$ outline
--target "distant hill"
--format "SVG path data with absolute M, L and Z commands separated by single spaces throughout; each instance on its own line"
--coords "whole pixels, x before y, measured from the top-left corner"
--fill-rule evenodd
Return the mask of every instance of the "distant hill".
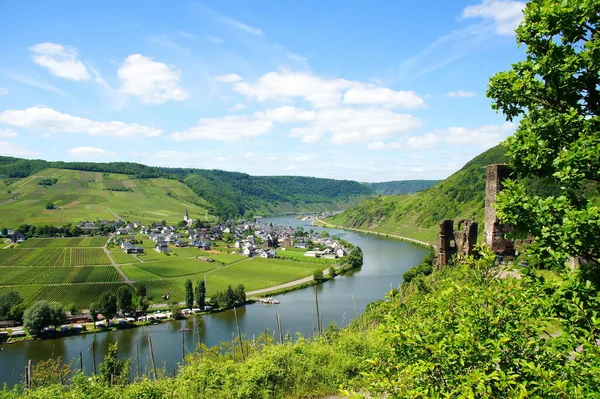
M 196 194 L 188 187 L 177 180 L 161 178 L 136 179 L 123 174 L 57 169 L 52 168 L 39 171 L 23 179 L 5 179 L 0 186 L 0 227 L 16 227 L 22 224 L 43 225 L 62 225 L 70 222 L 104 220 L 114 220 L 118 218 L 130 221 L 152 222 L 164 220 L 174 223 L 181 221 L 186 209 L 192 218 L 204 220 L 207 216 L 210 205 Z M 46 209 L 47 203 L 51 203 L 58 209 Z
M 81 162 L 50 162 L 42 160 L 31 160 L 9 157 L 0 157 L 0 212 L 15 210 L 6 208 L 12 202 L 4 202 L 11 200 L 19 190 L 14 189 L 20 185 L 20 181 L 35 176 L 46 177 L 48 169 L 124 175 L 121 180 L 139 180 L 136 185 L 144 186 L 143 180 L 161 179 L 166 184 L 187 187 L 194 197 L 186 196 L 186 201 L 200 204 L 203 213 L 207 213 L 224 218 L 282 213 L 297 213 L 342 210 L 375 193 L 374 189 L 355 181 L 292 176 L 253 176 L 242 173 L 213 170 L 154 167 L 133 163 L 121 162 L 103 163 Z M 126 206 L 128 201 L 136 201 L 131 192 L 121 191 L 121 202 Z M 52 201 L 51 196 L 46 195 L 39 198 L 30 197 L 27 201 Z M 103 218 L 107 214 L 89 212 L 89 218 Z M 176 215 L 169 212 L 162 212 L 169 222 Z M 82 179 L 71 176 L 59 180 L 59 185 L 73 177 L 77 181 Z M 96 200 L 105 200 L 107 196 L 105 191 Z M 57 187 L 49 188 L 50 192 L 57 191 Z M 177 208 L 183 208 L 185 204 L 181 203 Z M 22 216 L 13 219 L 22 221 Z M 176 199 L 169 196 L 169 202 Z M 93 191 L 95 187 L 85 187 Z M 162 218 L 158 210 L 157 217 Z M 178 216 L 173 222 L 180 220 Z M 149 197 L 155 196 L 148 192 Z M 38 190 L 37 194 L 44 194 Z
M 348 227 L 366 229 L 400 235 L 433 243 L 437 234 L 437 228 L 439 221 L 447 218 L 456 219 L 462 218 L 479 220 L 481 231 L 483 227 L 485 173 L 484 166 L 493 163 L 503 163 L 508 161 L 504 147 L 499 145 L 488 150 L 471 160 L 461 169 L 446 179 L 427 189 L 418 193 L 406 195 L 380 196 L 369 198 L 357 205 L 333 217 L 327 219 L 327 222 Z
M 441 180 L 401 180 L 399 181 L 393 181 L 373 183 L 364 183 L 373 189 L 379 194 L 384 195 L 409 194 L 419 192 L 431 187 Z

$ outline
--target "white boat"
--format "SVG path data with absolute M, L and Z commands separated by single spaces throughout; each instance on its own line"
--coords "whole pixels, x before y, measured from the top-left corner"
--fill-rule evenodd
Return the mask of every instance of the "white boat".
M 260 302 L 268 304 L 277 304 L 281 303 L 277 300 L 269 297 L 270 298 L 264 298 L 260 299 Z

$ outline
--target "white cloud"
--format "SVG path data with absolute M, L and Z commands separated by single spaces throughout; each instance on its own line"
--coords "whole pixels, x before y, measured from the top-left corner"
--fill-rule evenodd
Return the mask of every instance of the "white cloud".
M 244 138 L 257 136 L 269 133 L 273 128 L 273 124 L 270 120 L 258 119 L 244 115 L 233 115 L 220 118 L 201 118 L 198 124 L 183 131 L 173 133 L 171 137 L 176 141 L 193 140 L 208 139 L 231 142 L 240 140 Z
M 17 133 L 10 129 L 6 128 L 0 128 L 0 137 L 13 137 L 17 136 Z
M 426 106 L 424 99 L 412 91 L 395 91 L 388 88 L 376 87 L 370 86 L 352 88 L 345 92 L 344 97 L 344 102 L 348 104 L 379 104 L 396 107 L 400 107 L 410 109 L 420 108 Z
M 399 114 L 387 109 L 369 108 L 352 109 L 348 108 L 337 108 L 317 111 L 315 119 L 310 126 L 290 129 L 290 136 L 300 138 L 303 142 L 314 143 L 327 133 L 331 133 L 331 142 L 335 144 L 345 144 L 369 141 L 381 141 L 401 133 L 418 128 L 421 124 L 420 120 L 411 115 L 405 114 Z
M 67 150 L 68 154 L 74 157 L 85 158 L 94 158 L 113 157 L 117 155 L 115 152 L 111 152 L 95 147 L 77 147 Z
M 453 145 L 483 144 L 488 145 L 493 145 L 498 143 L 510 135 L 517 127 L 515 123 L 507 122 L 501 125 L 488 125 L 476 128 L 451 127 L 447 129 L 437 132 L 438 136 L 445 136 L 448 144 Z
M 491 19 L 495 26 L 495 32 L 500 35 L 512 35 L 519 24 L 523 19 L 523 10 L 525 7 L 525 2 L 496 0 L 484 0 L 481 4 L 468 6 L 462 11 L 462 18 L 482 18 L 487 20 Z
M 231 83 L 241 81 L 244 79 L 239 75 L 234 73 L 229 73 L 231 74 L 227 74 L 215 77 L 215 80 L 220 82 L 227 83 Z
M 75 48 L 47 42 L 34 45 L 28 48 L 34 53 L 33 61 L 39 65 L 48 69 L 50 73 L 56 76 L 71 80 L 89 80 L 91 76 L 86 67 L 82 62 L 78 60 L 78 54 Z
M 30 150 L 25 147 L 26 146 L 13 144 L 6 142 L 0 142 L 0 155 L 7 156 L 17 156 L 15 157 L 28 156 L 39 155 L 39 152 Z
M 290 106 L 284 106 L 282 107 L 266 110 L 264 114 L 260 113 L 257 115 L 264 115 L 266 118 L 275 122 L 286 123 L 307 122 L 314 121 L 316 117 L 316 112 Z
M 372 142 L 367 145 L 367 149 L 370 150 L 386 150 L 398 148 L 402 145 L 401 144 L 396 142 L 392 142 L 376 141 L 377 142 Z
M 242 103 L 237 103 L 232 106 L 228 108 L 228 111 L 233 112 L 235 112 L 243 110 L 246 108 L 246 105 Z
M 449 146 L 461 146 L 476 145 L 482 147 L 489 147 L 497 144 L 513 133 L 517 126 L 515 123 L 509 122 L 499 125 L 487 125 L 475 128 L 453 127 L 442 129 L 437 129 L 432 132 L 422 136 L 416 136 L 408 138 L 404 144 L 407 147 L 415 149 L 428 149 L 436 147 L 441 144 Z
M 63 96 L 72 98 L 73 96 L 66 92 L 57 88 L 50 84 L 45 82 L 41 82 L 26 76 L 14 73 L 8 73 L 7 76 L 13 80 L 30 86 L 49 91 L 59 94 Z
M 88 119 L 64 114 L 49 108 L 32 107 L 24 110 L 8 110 L 0 113 L 0 122 L 24 128 L 52 133 L 81 133 L 96 136 L 133 137 L 134 136 L 159 136 L 162 132 L 161 130 L 140 125 L 136 123 L 126 123 L 118 121 L 103 122 L 95 121 Z
M 120 92 L 139 97 L 143 103 L 163 103 L 167 101 L 179 101 L 184 100 L 190 96 L 179 84 L 180 75 L 179 71 L 173 69 L 163 63 L 154 61 L 150 58 L 139 54 L 134 54 L 127 57 L 123 65 L 118 69 L 117 74 L 121 82 Z
M 294 155 L 290 157 L 290 160 L 293 162 L 309 162 L 313 160 L 313 157 L 309 155 Z
M 300 56 L 300 55 L 289 52 L 286 52 L 286 56 L 290 59 L 296 61 L 305 61 L 308 60 L 304 57 Z
M 422 136 L 411 137 L 406 140 L 405 146 L 412 149 L 426 149 L 436 147 L 442 140 L 435 134 L 430 133 Z
M 222 19 L 225 23 L 237 29 L 250 34 L 252 35 L 259 36 L 263 35 L 263 32 L 259 29 L 246 24 L 230 17 L 223 16 Z
M 244 95 L 255 98 L 259 101 L 276 100 L 284 101 L 299 98 L 306 100 L 318 108 L 337 107 L 342 101 L 349 104 L 379 104 L 394 107 L 415 108 L 425 106 L 424 100 L 412 91 L 395 91 L 387 88 L 383 88 L 370 84 L 338 78 L 323 78 L 310 74 L 285 71 L 267 73 L 259 78 L 255 84 L 244 82 L 239 82 L 234 85 L 233 90 Z
M 9 93 L 9 89 L 8 88 L 4 88 L 0 87 L 0 95 L 4 95 Z
M 449 92 L 444 94 L 444 96 L 452 98 L 461 98 L 472 97 L 476 97 L 476 93 L 460 90 L 456 91 Z

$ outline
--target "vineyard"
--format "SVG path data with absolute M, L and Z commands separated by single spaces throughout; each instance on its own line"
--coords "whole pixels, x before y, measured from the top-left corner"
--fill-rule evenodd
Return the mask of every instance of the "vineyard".
M 116 270 L 110 266 L 61 267 L 0 267 L 0 286 L 7 285 L 49 284 L 74 283 L 99 282 L 116 282 L 120 281 L 120 277 Z
M 125 264 L 138 263 L 139 261 L 137 258 L 132 255 L 127 254 L 123 252 L 123 251 L 119 249 L 111 252 L 111 256 L 116 263 L 119 264 Z
M 91 283 L 89 284 L 67 285 L 50 285 L 42 286 L 35 294 L 32 299 L 34 301 L 42 300 L 62 302 L 64 305 L 73 303 L 77 308 L 84 309 L 89 307 L 90 303 L 97 302 L 102 294 L 108 291 L 114 292 L 125 283 Z
M 77 247 L 84 247 L 88 248 L 93 247 L 101 247 L 107 242 L 107 237 L 76 237 L 72 238 L 55 238 L 41 239 L 31 238 L 19 245 L 19 248 L 41 248 L 52 247 L 56 248 Z
M 38 248 L 18 249 L 11 248 L 0 250 L 0 266 L 82 266 L 111 265 L 110 261 L 102 248 L 71 248 L 39 247 Z
M 136 264 L 137 267 L 162 277 L 173 277 L 198 274 L 199 273 L 204 273 L 220 266 L 216 261 L 211 263 L 197 259 L 192 258 L 190 259 L 178 259 L 173 259 L 161 261 L 148 262 Z

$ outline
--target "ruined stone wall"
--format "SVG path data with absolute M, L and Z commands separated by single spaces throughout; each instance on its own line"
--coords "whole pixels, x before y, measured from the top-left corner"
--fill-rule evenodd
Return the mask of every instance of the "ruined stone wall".
M 512 171 L 508 165 L 501 164 L 486 165 L 485 213 L 485 243 L 495 254 L 508 256 L 514 254 L 514 243 L 505 237 L 506 233 L 510 232 L 511 228 L 509 225 L 501 224 L 498 219 L 493 205 L 496 201 L 497 194 L 503 189 L 503 181 L 509 177 Z
M 459 220 L 456 232 L 454 229 L 454 220 L 447 219 L 440 222 L 437 244 L 438 251 L 437 256 L 437 264 L 438 268 L 447 265 L 452 256 L 455 255 L 460 258 L 473 254 L 473 249 L 477 241 L 477 222 L 470 220 Z

